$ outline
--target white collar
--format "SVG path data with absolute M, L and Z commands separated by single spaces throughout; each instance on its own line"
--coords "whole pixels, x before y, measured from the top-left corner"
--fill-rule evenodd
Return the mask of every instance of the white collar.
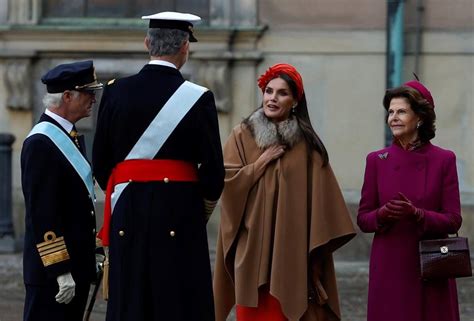
M 65 129 L 67 133 L 70 133 L 73 128 L 73 124 L 69 121 L 58 115 L 50 110 L 46 108 L 45 113 L 47 115 L 52 118 L 57 122 Z
M 148 64 L 154 65 L 158 65 L 170 67 L 176 69 L 178 68 L 172 63 L 167 61 L 161 60 L 150 60 Z

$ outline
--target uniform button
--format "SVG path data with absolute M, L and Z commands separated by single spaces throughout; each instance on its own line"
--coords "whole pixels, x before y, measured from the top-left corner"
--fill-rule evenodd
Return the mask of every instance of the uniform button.
M 124 236 L 125 233 L 122 229 L 120 232 L 119 230 L 119 235 L 122 236 Z
M 164 178 L 164 183 L 169 183 L 169 178 L 167 177 Z
M 176 233 L 174 233 L 176 232 L 172 230 L 171 232 L 170 230 L 170 236 L 173 237 L 174 237 Z
M 92 217 L 93 215 L 94 217 L 94 213 L 95 214 L 93 210 L 91 212 Z
M 132 181 L 132 179 L 129 179 L 129 183 L 133 182 Z
M 96 232 L 96 229 L 95 228 L 92 230 L 93 234 L 97 233 Z

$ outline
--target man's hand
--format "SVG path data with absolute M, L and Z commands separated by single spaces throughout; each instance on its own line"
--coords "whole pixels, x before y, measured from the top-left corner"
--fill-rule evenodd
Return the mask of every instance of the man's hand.
M 57 277 L 57 281 L 59 286 L 59 291 L 55 298 L 58 303 L 63 303 L 67 304 L 71 302 L 75 295 L 75 283 L 73 278 L 72 277 L 71 273 L 67 273 L 61 275 Z

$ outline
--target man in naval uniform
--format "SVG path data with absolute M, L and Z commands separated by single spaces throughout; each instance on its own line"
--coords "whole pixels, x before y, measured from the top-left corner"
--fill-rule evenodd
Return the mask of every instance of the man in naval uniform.
M 179 70 L 187 62 L 190 42 L 197 41 L 193 34 L 193 23 L 201 19 L 195 15 L 172 12 L 165 12 L 141 18 L 149 20 L 149 29 L 145 41 L 150 57 L 149 63 L 136 75 L 111 81 L 105 87 L 100 106 L 93 151 L 93 167 L 95 176 L 102 189 L 106 190 L 104 225 L 99 234 L 105 246 L 109 245 L 109 296 L 106 321 L 213 321 L 214 314 L 211 274 L 206 229 L 206 223 L 223 189 L 224 171 L 216 108 L 213 93 L 209 90 L 185 80 Z
M 42 320 L 69 321 L 82 320 L 91 282 L 95 279 L 96 272 L 95 257 L 96 234 L 92 176 L 90 166 L 85 157 L 85 151 L 82 137 L 77 135 L 74 124 L 79 120 L 90 115 L 92 107 L 95 102 L 95 90 L 102 89 L 102 84 L 97 82 L 92 61 L 83 61 L 56 66 L 41 78 L 48 90 L 42 101 L 47 108 L 24 142 L 21 155 L 22 185 L 26 207 L 24 257 L 23 262 L 26 295 L 24 309 L 24 321 Z

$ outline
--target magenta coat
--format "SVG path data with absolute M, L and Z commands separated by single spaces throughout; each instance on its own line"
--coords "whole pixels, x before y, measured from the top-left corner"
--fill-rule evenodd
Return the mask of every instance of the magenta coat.
M 459 321 L 459 313 L 455 280 L 427 281 L 421 280 L 418 247 L 419 239 L 444 237 L 449 233 L 456 233 L 461 225 L 460 202 L 455 153 L 428 143 L 414 151 L 406 151 L 396 144 L 368 155 L 358 214 L 358 225 L 363 232 L 374 233 L 370 261 L 368 305 L 368 321 Z M 397 196 L 398 192 L 404 193 L 416 207 L 424 209 L 425 215 L 424 219 L 418 223 L 413 220 L 400 221 L 387 228 L 379 228 L 376 219 L 376 211 L 388 201 Z

